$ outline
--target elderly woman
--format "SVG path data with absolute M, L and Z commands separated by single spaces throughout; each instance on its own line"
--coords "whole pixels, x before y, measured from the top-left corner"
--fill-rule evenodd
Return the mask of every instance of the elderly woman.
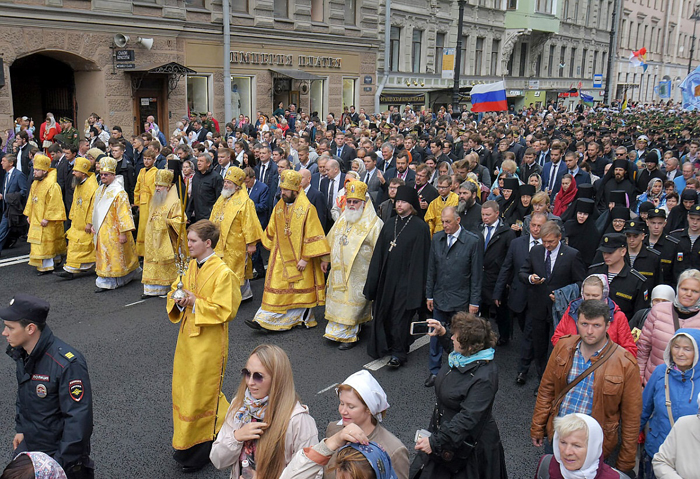
M 66 474 L 59 464 L 53 458 L 42 452 L 24 452 L 17 455 L 14 459 L 4 470 L 0 476 L 1 479 L 66 479 Z
M 700 369 L 695 369 L 698 362 L 698 345 L 700 341 L 700 329 L 679 329 L 664 351 L 665 364 L 656 368 L 652 374 L 643 392 L 643 408 L 641 420 L 641 431 L 647 423 L 649 427 L 644 448 L 643 474 L 639 474 L 640 479 L 655 479 L 651 461 L 670 432 L 673 425 L 680 417 L 695 414 L 697 409 L 694 403 L 695 394 L 700 388 Z
M 408 451 L 405 445 L 395 436 L 382 426 L 382 422 L 389 406 L 385 392 L 373 376 L 366 370 L 361 370 L 348 377 L 337 389 L 339 404 L 340 421 L 330 423 L 326 430 L 327 441 L 351 424 L 357 425 L 364 433 L 368 440 L 381 446 L 389 455 L 398 479 L 407 479 L 409 470 Z M 335 472 L 337 457 L 333 455 L 324 474 L 324 479 L 333 479 L 338 476 Z
M 358 174 L 360 178 L 364 178 L 366 171 L 365 166 L 363 160 L 359 158 L 356 158 L 352 160 L 351 165 L 351 169 Z
M 670 285 L 662 284 L 655 286 L 651 293 L 651 305 L 652 307 L 659 303 L 664 302 L 673 302 L 676 294 L 674 290 Z M 638 339 L 645 322 L 651 309 L 651 307 L 638 310 L 629 321 L 629 325 L 636 342 Z
M 698 453 L 700 449 L 700 409 L 697 414 L 681 417 L 674 425 L 670 433 L 653 459 L 653 468 L 657 479 L 688 479 L 697 478 L 700 467 L 700 457 Z M 700 407 L 700 393 L 696 404 Z
M 429 319 L 430 335 L 438 337 L 444 349 L 450 351 L 448 364 L 443 365 L 435 382 L 437 401 L 429 429 L 431 436 L 419 438 L 414 448 L 419 452 L 411 466 L 411 477 L 415 477 L 421 468 L 420 477 L 434 479 L 499 479 L 507 477 L 504 453 L 497 424 L 492 415 L 492 408 L 498 388 L 498 369 L 494 360 L 496 337 L 488 322 L 470 313 L 460 312 L 453 316 L 450 335 L 440 321 Z
M 554 436 L 553 441 L 554 455 L 544 455 L 540 461 L 536 475 L 536 479 L 620 479 L 629 477 L 603 462 L 603 430 L 595 419 L 585 414 L 574 413 L 554 419 Z
M 653 306 L 646 320 L 637 344 L 638 348 L 638 362 L 641 378 L 644 385 L 648 382 L 656 367 L 665 364 L 664 353 L 669 342 L 677 330 L 681 328 L 693 328 L 700 329 L 700 271 L 693 269 L 687 269 L 679 277 L 675 298 L 672 303 L 664 302 Z

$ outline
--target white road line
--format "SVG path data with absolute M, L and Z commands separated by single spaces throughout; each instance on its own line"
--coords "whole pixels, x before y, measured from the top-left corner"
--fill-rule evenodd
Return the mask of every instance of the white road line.
M 391 358 L 389 355 L 371 362 L 364 365 L 363 368 L 367 369 L 371 371 L 376 371 L 387 365 L 387 364 Z M 409 354 L 424 346 L 430 343 L 430 337 L 426 335 L 420 338 L 413 343 L 409 350 Z
M 141 300 L 139 301 L 138 301 L 131 303 L 125 305 L 125 307 L 127 307 L 131 306 L 145 302 L 145 300 Z
M 338 386 L 338 383 L 336 383 L 332 385 L 327 387 L 316 393 L 318 395 L 319 395 Z
M 10 266 L 13 265 L 27 263 L 29 260 L 29 255 L 26 255 L 22 256 L 9 258 L 3 259 L 5 260 L 0 260 L 0 267 Z

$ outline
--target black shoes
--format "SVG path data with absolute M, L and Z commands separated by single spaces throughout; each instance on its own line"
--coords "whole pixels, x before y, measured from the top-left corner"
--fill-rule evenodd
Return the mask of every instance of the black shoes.
M 497 341 L 497 346 L 507 346 L 509 343 L 509 339 L 505 338 L 499 338 Z
M 55 271 L 54 273 L 55 275 L 65 279 L 68 280 L 73 280 L 75 277 L 76 276 L 72 273 L 65 271 Z
M 101 293 L 103 293 L 108 291 L 110 290 L 105 288 L 101 288 L 97 287 L 95 291 L 96 294 Z
M 353 342 L 345 342 L 341 343 L 338 347 L 339 350 L 344 351 L 349 350 L 353 348 L 357 345 L 357 341 Z
M 48 270 L 50 271 L 37 271 L 36 275 L 40 277 L 46 275 L 52 274 L 53 272 L 53 270 Z
M 245 319 L 244 322 L 247 326 L 254 330 L 263 332 L 267 332 L 267 330 L 261 326 L 261 325 L 254 321 L 249 319 Z
M 525 384 L 526 384 L 527 378 L 527 374 L 522 372 L 521 372 L 517 374 L 516 379 L 516 384 L 521 386 Z
M 262 279 L 266 276 L 265 275 L 264 273 L 259 273 L 256 269 L 254 272 L 253 270 L 253 275 L 251 280 L 253 281 L 257 280 Z
M 387 364 L 390 368 L 397 369 L 402 366 L 402 362 L 396 357 L 392 357 Z
M 433 387 L 436 379 L 436 375 L 431 373 L 424 383 L 424 386 L 428 388 Z
M 205 464 L 204 465 L 196 466 L 181 466 L 181 469 L 183 473 L 192 473 L 197 472 L 204 468 Z

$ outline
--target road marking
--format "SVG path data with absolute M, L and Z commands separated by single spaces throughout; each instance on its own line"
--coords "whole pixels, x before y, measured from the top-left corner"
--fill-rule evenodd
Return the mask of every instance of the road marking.
M 391 358 L 390 356 L 385 356 L 385 357 L 378 359 L 364 365 L 363 368 L 373 371 L 376 371 L 387 365 L 387 364 Z M 409 354 L 426 345 L 430 343 L 430 336 L 425 335 L 417 340 L 411 345 L 409 350 Z
M 141 301 L 132 302 L 134 303 L 126 304 L 125 307 L 127 307 L 132 306 L 138 304 L 143 303 L 146 301 L 144 300 L 139 300 Z
M 319 395 L 338 386 L 338 383 L 336 383 L 332 385 L 326 388 L 325 388 L 315 394 Z
M 29 255 L 25 255 L 23 256 L 13 257 L 0 260 L 0 267 L 10 266 L 12 265 L 26 263 L 29 261 Z

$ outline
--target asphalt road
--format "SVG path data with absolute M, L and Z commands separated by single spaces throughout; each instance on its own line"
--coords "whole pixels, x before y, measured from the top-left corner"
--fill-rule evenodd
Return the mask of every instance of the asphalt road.
M 179 328 L 167 319 L 164 298 L 141 301 L 142 285 L 136 281 L 117 291 L 95 295 L 94 275 L 67 281 L 54 276 L 38 277 L 22 256 L 28 253 L 27 244 L 3 252 L 0 261 L 0 304 L 7 304 L 15 292 L 24 291 L 44 298 L 52 304 L 48 322 L 55 334 L 84 354 L 88 362 L 94 397 L 94 430 L 92 438 L 92 454 L 98 478 L 227 478 L 230 471 L 217 471 L 210 465 L 197 474 L 183 475 L 171 457 L 171 386 L 172 360 Z M 277 344 L 286 350 L 292 362 L 297 391 L 315 419 L 322 438 L 327 424 L 339 418 L 334 386 L 372 361 L 366 352 L 364 343 L 349 351 L 339 352 L 335 345 L 323 338 L 323 307 L 315 310 L 319 326 L 310 330 L 298 328 L 290 332 L 265 335 L 244 326 L 243 319 L 254 317 L 262 294 L 262 280 L 253 283 L 254 298 L 243 303 L 230 327 L 230 347 L 224 391 L 230 400 L 240 380 L 240 371 L 253 347 L 266 342 Z M 497 348 L 496 361 L 500 369 L 500 387 L 494 408 L 506 454 L 509 478 L 532 478 L 541 451 L 530 445 L 529 424 L 534 404 L 532 379 L 522 388 L 514 383 L 519 348 L 513 342 L 508 346 Z M 372 372 L 386 391 L 391 405 L 384 425 L 412 449 L 415 430 L 427 427 L 435 401 L 434 390 L 423 386 L 427 373 L 428 346 L 421 346 L 412 351 L 406 366 L 394 371 L 383 366 Z M 11 461 L 11 442 L 14 435 L 14 405 L 16 390 L 15 363 L 3 354 L 0 360 L 0 445 L 0 464 Z

